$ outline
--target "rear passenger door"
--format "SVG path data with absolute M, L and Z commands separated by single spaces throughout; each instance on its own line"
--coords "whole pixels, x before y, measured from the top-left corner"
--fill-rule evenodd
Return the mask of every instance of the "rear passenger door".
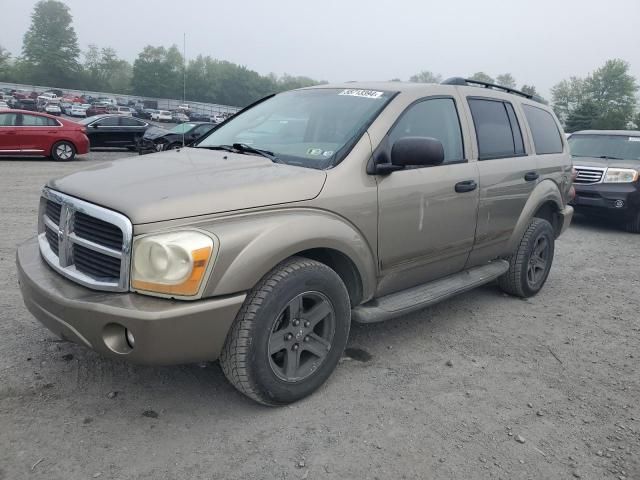
M 100 147 L 120 147 L 123 141 L 121 129 L 119 125 L 119 116 L 111 116 L 107 117 L 101 118 L 91 124 L 87 130 L 90 140 L 91 148 Z
M 122 130 L 122 135 L 121 139 L 122 143 L 121 146 L 131 147 L 136 146 L 148 127 L 147 123 L 132 117 L 123 115 L 118 119 Z
M 538 181 L 537 163 L 534 155 L 528 155 L 523 138 L 522 120 L 518 117 L 511 101 L 493 98 L 467 97 L 478 149 L 478 164 L 480 184 L 480 194 L 475 244 L 467 266 L 474 266 L 504 254 L 509 240 L 525 204 Z

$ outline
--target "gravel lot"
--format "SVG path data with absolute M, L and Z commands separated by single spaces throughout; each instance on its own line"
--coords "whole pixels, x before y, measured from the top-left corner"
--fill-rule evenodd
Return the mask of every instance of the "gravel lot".
M 217 363 L 159 368 L 142 367 L 105 359 L 79 346 L 59 341 L 26 312 L 18 289 L 14 259 L 16 245 L 35 233 L 39 190 L 47 179 L 105 160 L 132 155 L 124 152 L 94 152 L 66 165 L 42 160 L 0 160 L 0 218 L 4 227 L 0 242 L 0 420 L 0 479 L 317 479 L 481 479 L 640 478 L 640 377 L 638 366 L 640 339 L 640 238 L 608 224 L 579 218 L 558 242 L 554 267 L 544 291 L 527 301 L 505 296 L 495 286 L 487 286 L 415 314 L 382 324 L 353 327 L 348 354 L 328 383 L 312 397 L 287 408 L 270 409 L 253 404 L 227 384 Z

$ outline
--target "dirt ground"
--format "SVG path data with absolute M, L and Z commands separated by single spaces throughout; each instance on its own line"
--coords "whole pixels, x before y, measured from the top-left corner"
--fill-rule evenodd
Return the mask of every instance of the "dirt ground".
M 126 153 L 93 153 L 76 162 L 61 164 L 40 160 L 1 160 L 0 170 L 0 480 L 41 479 L 447 479 L 640 479 L 640 267 L 640 236 L 628 234 L 607 223 L 579 218 L 558 242 L 554 267 L 541 294 L 526 301 L 503 295 L 495 286 L 487 286 L 423 311 L 387 323 L 353 327 L 347 354 L 330 380 L 315 395 L 288 408 L 259 407 L 228 385 L 217 363 L 158 368 L 142 367 L 107 359 L 74 344 L 59 341 L 25 310 L 16 281 L 15 246 L 35 233 L 39 190 L 47 179 Z

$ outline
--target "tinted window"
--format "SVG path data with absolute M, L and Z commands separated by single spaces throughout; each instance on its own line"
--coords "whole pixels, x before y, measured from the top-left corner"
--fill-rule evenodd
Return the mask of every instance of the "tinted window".
M 515 113 L 513 106 L 509 103 L 504 103 L 511 124 L 514 141 L 514 150 L 516 154 L 525 154 L 522 136 L 520 126 Z
M 17 114 L 13 113 L 3 113 L 5 114 L 0 114 L 0 126 L 15 126 L 17 123 Z
M 536 153 L 541 154 L 561 153 L 563 150 L 563 146 L 560 132 L 554 119 L 550 113 L 542 109 L 527 105 L 523 105 L 523 109 L 532 134 Z
M 521 131 L 511 105 L 501 101 L 478 99 L 468 99 L 475 127 L 479 150 L 479 156 L 480 160 L 495 158 L 504 158 L 524 154 Z M 514 120 L 509 119 L 511 114 Z
M 98 121 L 97 124 L 100 126 L 118 126 L 119 124 L 119 117 L 107 117 Z
M 58 126 L 58 124 L 55 120 L 45 117 L 26 114 L 22 114 L 22 126 Z
M 389 139 L 391 146 L 398 138 L 417 136 L 435 138 L 443 144 L 445 156 L 444 163 L 464 160 L 463 146 L 460 125 L 456 108 L 453 99 L 443 98 L 426 100 L 409 107 L 389 134 Z
M 142 122 L 130 117 L 123 117 L 121 118 L 120 119 L 120 125 L 125 126 L 134 126 L 138 127 L 140 126 L 144 126 L 144 122 Z

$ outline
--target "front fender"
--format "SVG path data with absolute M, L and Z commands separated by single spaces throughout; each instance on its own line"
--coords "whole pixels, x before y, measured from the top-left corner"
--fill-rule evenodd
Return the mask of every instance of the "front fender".
M 552 201 L 560 212 L 564 207 L 561 193 L 557 185 L 553 180 L 545 179 L 536 186 L 530 195 L 522 211 L 508 243 L 508 252 L 514 252 L 523 236 L 525 231 L 531 220 L 540 207 L 547 202 Z
M 227 295 L 249 290 L 267 273 L 280 262 L 304 250 L 322 248 L 335 250 L 347 256 L 353 262 L 357 269 L 362 282 L 363 299 L 371 298 L 375 289 L 376 269 L 375 258 L 367 240 L 353 225 L 343 218 L 323 210 L 307 208 L 296 208 L 242 215 L 216 221 L 209 226 L 203 224 L 198 227 L 211 231 L 220 241 L 219 251 L 210 277 L 204 291 L 203 297 Z

